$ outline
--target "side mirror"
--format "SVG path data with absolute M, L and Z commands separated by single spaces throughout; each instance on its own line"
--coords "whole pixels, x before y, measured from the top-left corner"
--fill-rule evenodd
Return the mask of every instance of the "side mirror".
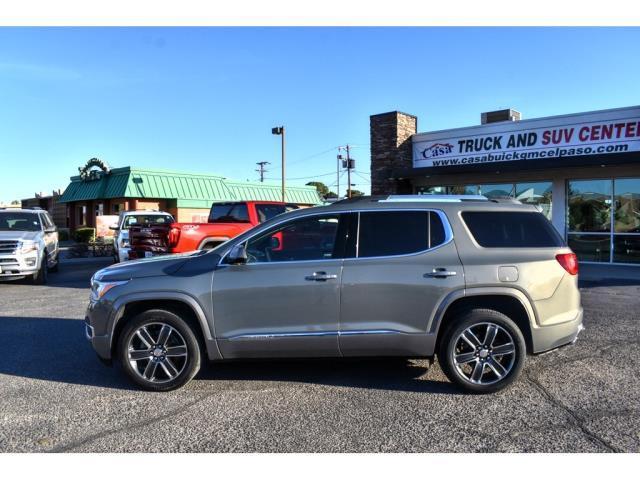
M 236 244 L 231 250 L 228 255 L 228 262 L 233 265 L 244 264 L 246 263 L 248 258 L 245 244 Z
M 53 233 L 57 232 L 57 227 L 53 226 L 55 227 L 50 227 L 45 229 L 45 233 Z
M 111 224 L 109 227 L 109 229 L 114 230 L 118 230 L 118 224 Z
M 279 249 L 281 245 L 280 240 L 277 236 L 272 236 L 270 240 L 270 248 L 273 250 L 277 250 Z

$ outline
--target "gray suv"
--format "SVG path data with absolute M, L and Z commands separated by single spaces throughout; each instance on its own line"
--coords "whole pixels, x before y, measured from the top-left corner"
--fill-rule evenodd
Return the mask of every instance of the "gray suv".
M 131 262 L 102 269 L 92 277 L 90 302 L 86 318 L 86 334 L 100 358 L 108 363 L 115 358 L 130 378 L 145 389 L 164 391 L 182 386 L 195 376 L 204 357 L 210 361 L 248 358 L 343 357 L 379 356 L 438 359 L 448 379 L 467 390 L 483 393 L 496 391 L 512 383 L 522 370 L 527 353 L 534 354 L 574 342 L 582 327 L 582 311 L 577 283 L 577 259 L 551 224 L 536 208 L 511 201 L 492 201 L 480 196 L 393 196 L 385 197 L 364 197 L 282 214 L 211 250 Z

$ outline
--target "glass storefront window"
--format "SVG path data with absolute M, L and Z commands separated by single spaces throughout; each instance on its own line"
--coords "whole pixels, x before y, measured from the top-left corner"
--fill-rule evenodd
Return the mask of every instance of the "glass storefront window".
M 422 195 L 434 195 L 447 194 L 447 187 L 441 186 L 422 186 L 416 188 L 416 193 Z
M 568 228 L 570 232 L 611 232 L 611 212 L 612 180 L 582 180 L 580 181 L 570 181 L 568 185 Z
M 514 184 L 495 184 L 479 185 L 479 194 L 487 197 L 487 198 L 510 197 L 514 197 Z
M 640 179 L 616 179 L 614 182 L 614 200 L 615 204 L 614 229 L 614 233 L 640 233 Z
M 461 195 L 474 195 L 478 194 L 478 187 L 475 185 L 457 185 L 448 187 L 448 194 Z
M 614 249 L 613 262 L 618 263 L 636 263 L 640 264 L 640 235 L 623 235 L 614 235 Z
M 611 239 L 610 235 L 592 235 L 568 234 L 568 246 L 577 254 L 579 261 L 604 262 L 610 262 Z
M 515 186 L 515 198 L 526 204 L 530 204 L 538 206 L 543 214 L 551 221 L 552 209 L 552 182 L 533 182 L 531 183 L 517 183 Z

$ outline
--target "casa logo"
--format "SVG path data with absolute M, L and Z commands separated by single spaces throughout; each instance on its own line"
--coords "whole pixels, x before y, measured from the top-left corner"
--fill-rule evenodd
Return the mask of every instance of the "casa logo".
M 453 145 L 446 143 L 436 143 L 422 151 L 422 156 L 425 158 L 433 158 L 452 153 L 453 149 Z

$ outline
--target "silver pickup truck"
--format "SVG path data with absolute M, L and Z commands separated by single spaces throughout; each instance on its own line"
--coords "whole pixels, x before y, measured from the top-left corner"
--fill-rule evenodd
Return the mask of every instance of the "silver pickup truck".
M 47 211 L 40 209 L 2 208 L 0 212 L 0 281 L 27 278 L 38 284 L 45 284 L 47 280 L 48 271 L 57 271 L 58 265 L 58 232 Z

